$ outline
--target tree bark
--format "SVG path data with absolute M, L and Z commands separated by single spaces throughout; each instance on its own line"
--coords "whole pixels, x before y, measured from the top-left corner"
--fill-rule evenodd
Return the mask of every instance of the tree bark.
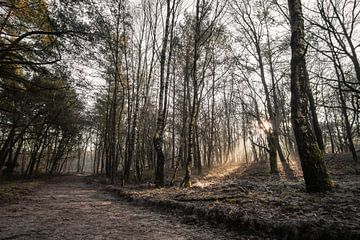
M 200 18 L 200 1 L 198 0 L 196 2 L 196 17 L 194 37 L 194 44 L 193 57 L 192 72 L 193 94 L 192 103 L 190 113 L 189 125 L 188 134 L 188 148 L 186 164 L 185 169 L 185 176 L 182 183 L 182 187 L 191 187 L 191 182 L 190 178 L 191 174 L 191 165 L 194 159 L 194 148 L 195 144 L 194 139 L 194 134 L 197 122 L 198 105 L 199 84 L 197 76 L 197 68 L 199 56 L 200 38 L 199 40 L 201 27 Z
M 290 15 L 291 35 L 291 47 L 292 51 L 291 66 L 291 117 L 295 136 L 297 144 L 307 191 L 310 192 L 323 192 L 332 189 L 333 185 L 326 168 L 324 161 L 324 155 L 321 151 L 317 142 L 312 132 L 308 117 L 308 94 L 309 78 L 306 66 L 305 56 L 306 52 L 304 28 L 304 22 L 302 12 L 302 7 L 301 0 L 288 0 L 289 11 Z
M 308 93 L 310 108 L 312 122 L 312 126 L 313 126 L 315 136 L 319 147 L 321 151 L 325 153 L 325 147 L 323 139 L 323 135 L 318 119 L 316 111 L 316 107 L 315 102 L 312 91 L 311 90 L 309 85 L 308 87 Z
M 165 24 L 165 30 L 163 38 L 162 47 L 160 57 L 160 79 L 159 100 L 159 104 L 157 116 L 157 122 L 155 135 L 153 141 L 154 148 L 156 152 L 157 158 L 157 162 L 155 178 L 155 184 L 158 188 L 164 186 L 164 174 L 165 156 L 163 148 L 163 143 L 166 113 L 167 109 L 166 108 L 167 95 L 168 79 L 165 75 L 166 58 L 167 48 L 169 40 L 170 32 L 172 32 L 172 26 L 170 26 L 171 13 L 172 13 L 171 5 L 171 1 L 167 0 L 166 3 L 167 8 Z M 171 49 L 169 53 L 171 55 Z

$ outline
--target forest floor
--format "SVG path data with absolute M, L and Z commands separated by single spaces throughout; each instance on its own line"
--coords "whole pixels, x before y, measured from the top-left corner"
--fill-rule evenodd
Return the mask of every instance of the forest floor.
M 19 201 L 21 200 L 35 190 L 44 183 L 44 179 L 40 180 L 41 179 L 31 180 L 22 180 L 8 181 L 4 179 L 0 179 L 0 206 L 4 204 Z
M 327 165 L 336 187 L 333 191 L 327 193 L 313 194 L 306 193 L 298 163 L 279 163 L 280 174 L 275 176 L 269 174 L 268 164 L 263 162 L 248 164 L 229 164 L 210 170 L 204 170 L 202 175 L 193 176 L 193 186 L 187 189 L 170 186 L 158 189 L 147 183 L 122 187 L 108 184 L 107 180 L 101 177 L 67 176 L 41 179 L 33 181 L 14 181 L 0 184 L 0 239 L 181 239 L 352 239 L 360 239 L 360 165 L 351 161 L 348 154 L 327 156 Z M 181 181 L 181 173 L 179 173 L 176 185 Z
M 36 182 L 37 188 L 32 188 L 35 183 L 23 182 L 13 185 L 5 184 L 0 191 L 1 194 L 11 189 L 18 193 L 13 196 L 8 196 L 5 201 L 0 201 L 0 239 L 85 239 L 154 239 L 158 240 L 209 239 L 260 239 L 253 236 L 241 236 L 236 232 L 226 231 L 226 229 L 214 228 L 208 224 L 187 224 L 182 216 L 165 214 L 145 207 L 137 206 L 122 200 L 113 194 L 105 192 L 93 185 L 86 184 L 83 176 L 66 176 L 58 177 L 40 183 Z M 17 191 L 20 187 L 23 191 Z
M 158 189 L 148 184 L 121 187 L 117 186 L 107 186 L 107 190 L 112 192 L 140 206 L 149 205 L 170 212 L 175 212 L 187 216 L 187 221 L 191 223 L 198 223 L 206 221 L 218 225 L 223 225 L 229 228 L 266 238 L 270 236 L 281 239 L 360 239 L 360 164 L 350 161 L 351 157 L 347 154 L 327 156 L 326 161 L 336 188 L 332 192 L 311 194 L 306 192 L 299 165 L 295 163 L 287 164 L 279 164 L 280 172 L 279 176 L 270 176 L 266 162 L 249 164 L 227 165 L 207 172 L 200 176 L 194 177 L 192 188 L 167 187 Z M 101 182 L 101 178 L 89 179 L 97 183 Z

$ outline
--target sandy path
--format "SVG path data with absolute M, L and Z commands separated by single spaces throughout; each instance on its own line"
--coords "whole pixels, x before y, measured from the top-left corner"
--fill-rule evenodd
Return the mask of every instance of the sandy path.
M 80 177 L 65 177 L 64 180 L 46 184 L 19 203 L 10 204 L 0 207 L 0 239 L 115 239 L 169 239 L 173 240 L 180 239 L 248 239 L 243 237 L 219 229 L 215 230 L 210 227 L 184 224 L 175 216 L 170 216 L 159 213 L 118 200 L 112 195 L 102 192 L 84 183 Z

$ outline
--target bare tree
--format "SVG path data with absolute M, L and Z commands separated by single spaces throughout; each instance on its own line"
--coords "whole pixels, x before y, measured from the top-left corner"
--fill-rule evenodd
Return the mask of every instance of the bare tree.
M 306 53 L 306 45 L 304 37 L 304 22 L 302 14 L 302 5 L 300 0 L 288 0 L 288 3 L 290 16 L 291 34 L 292 32 L 291 41 L 292 54 L 291 65 L 291 115 L 293 127 L 296 139 L 307 191 L 312 192 L 320 192 L 329 190 L 333 187 L 333 183 L 331 181 L 324 162 L 324 156 L 319 147 L 313 135 L 310 123 L 308 117 L 308 104 L 309 78 L 307 70 L 305 57 Z

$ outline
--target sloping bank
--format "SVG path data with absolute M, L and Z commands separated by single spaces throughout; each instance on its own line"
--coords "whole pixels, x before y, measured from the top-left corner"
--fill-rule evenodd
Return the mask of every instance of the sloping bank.
M 92 182 L 102 189 L 115 194 L 121 198 L 140 206 L 148 206 L 170 213 L 176 213 L 184 215 L 184 221 L 191 223 L 206 221 L 216 225 L 222 225 L 233 230 L 239 231 L 242 234 L 255 234 L 266 239 L 270 239 L 274 238 L 279 239 L 297 240 L 304 239 L 314 240 L 321 239 L 337 240 L 342 239 L 355 240 L 360 239 L 359 226 L 354 225 L 350 226 L 341 222 L 329 220 L 321 218 L 313 218 L 309 217 L 301 219 L 294 219 L 288 218 L 280 220 L 275 218 L 273 219 L 254 214 L 238 207 L 238 204 L 233 204 L 241 195 L 229 197 L 225 197 L 185 198 L 180 194 L 174 195 L 170 195 L 174 198 L 163 197 L 164 194 L 147 194 L 147 190 L 139 189 L 123 188 Z M 172 189 L 163 189 L 162 191 L 172 191 Z M 254 206 L 259 208 L 262 206 Z

